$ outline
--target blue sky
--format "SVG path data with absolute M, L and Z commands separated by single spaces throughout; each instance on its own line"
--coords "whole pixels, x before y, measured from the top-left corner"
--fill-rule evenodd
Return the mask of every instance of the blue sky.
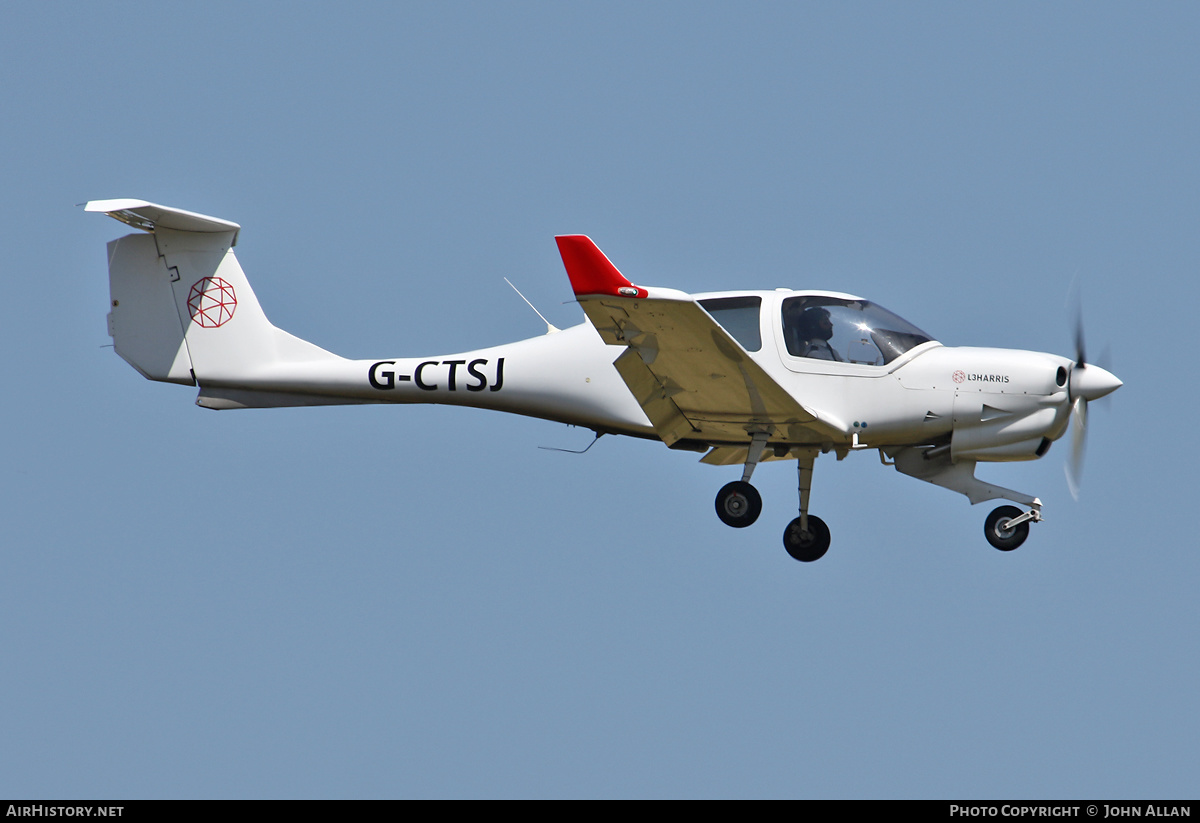
M 1200 207 L 1200 12 L 1186 4 L 351 4 L 67 4 L 13 4 L 0 13 L 0 189 L 7 300 L 0 601 L 0 795 L 37 797 L 668 796 L 1155 798 L 1197 795 L 1200 725 L 1193 409 L 1200 401 L 1193 358 Z M 762 518 L 739 532 L 717 522 L 711 497 L 738 474 L 646 442 L 606 438 L 583 457 L 537 449 L 586 445 L 587 433 L 547 422 L 443 407 L 306 409 L 215 413 L 194 407 L 194 390 L 145 381 L 107 348 L 105 244 L 125 228 L 75 204 L 110 197 L 138 197 L 241 222 L 238 255 L 273 323 L 339 354 L 358 358 L 447 353 L 537 335 L 544 327 L 502 280 L 507 276 L 559 327 L 580 322 L 552 235 L 587 232 L 634 281 L 692 291 L 785 286 L 845 290 L 879 301 L 947 343 L 1072 353 L 1070 284 L 1081 287 L 1091 352 L 1109 347 L 1124 388 L 1093 414 L 1082 500 L 1072 501 L 1063 478 L 1064 442 L 1035 464 L 983 466 L 979 476 L 1040 495 L 1048 516 L 1019 551 L 1001 555 L 983 541 L 984 506 L 898 475 L 867 454 L 817 462 L 812 506 L 834 533 L 829 555 L 809 566 L 788 559 L 779 538 L 796 505 L 793 464 L 761 466 Z

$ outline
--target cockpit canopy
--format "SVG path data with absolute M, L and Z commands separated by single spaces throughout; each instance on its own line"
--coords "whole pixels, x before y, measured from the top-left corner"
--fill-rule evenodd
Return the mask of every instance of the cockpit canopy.
M 788 355 L 867 365 L 883 365 L 891 362 L 909 350 L 933 339 L 929 335 L 888 310 L 868 301 L 844 297 L 808 295 L 783 299 L 781 311 L 784 339 Z

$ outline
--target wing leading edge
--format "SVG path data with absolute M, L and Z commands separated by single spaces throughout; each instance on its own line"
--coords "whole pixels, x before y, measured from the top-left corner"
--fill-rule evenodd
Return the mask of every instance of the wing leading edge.
M 640 287 L 627 280 L 588 237 L 579 234 L 555 238 L 579 302 L 605 343 L 627 347 L 613 364 L 663 441 L 670 447 L 687 440 L 710 445 L 742 445 L 756 433 L 767 433 L 773 443 L 817 443 L 840 434 L 786 392 L 689 294 L 669 289 Z

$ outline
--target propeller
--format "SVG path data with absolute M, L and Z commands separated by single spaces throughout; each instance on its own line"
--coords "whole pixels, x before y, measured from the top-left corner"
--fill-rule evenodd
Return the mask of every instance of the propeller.
M 1070 458 L 1065 467 L 1067 483 L 1073 498 L 1078 500 L 1086 445 L 1086 436 L 1089 401 L 1098 399 L 1115 391 L 1123 383 L 1106 369 L 1087 362 L 1081 311 L 1077 311 L 1075 330 L 1075 362 L 1071 370 L 1068 385 L 1068 394 L 1071 404 L 1072 432 L 1072 446 Z

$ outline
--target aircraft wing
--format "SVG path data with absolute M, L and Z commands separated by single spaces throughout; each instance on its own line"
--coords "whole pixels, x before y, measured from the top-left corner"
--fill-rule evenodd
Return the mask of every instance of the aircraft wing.
M 707 444 L 743 444 L 756 432 L 768 432 L 771 442 L 814 443 L 841 436 L 841 431 L 798 402 L 781 386 L 688 294 L 668 289 L 649 289 L 629 283 L 586 235 L 557 236 L 556 241 L 580 304 L 605 342 L 627 347 L 613 364 L 667 446 L 692 440 Z

